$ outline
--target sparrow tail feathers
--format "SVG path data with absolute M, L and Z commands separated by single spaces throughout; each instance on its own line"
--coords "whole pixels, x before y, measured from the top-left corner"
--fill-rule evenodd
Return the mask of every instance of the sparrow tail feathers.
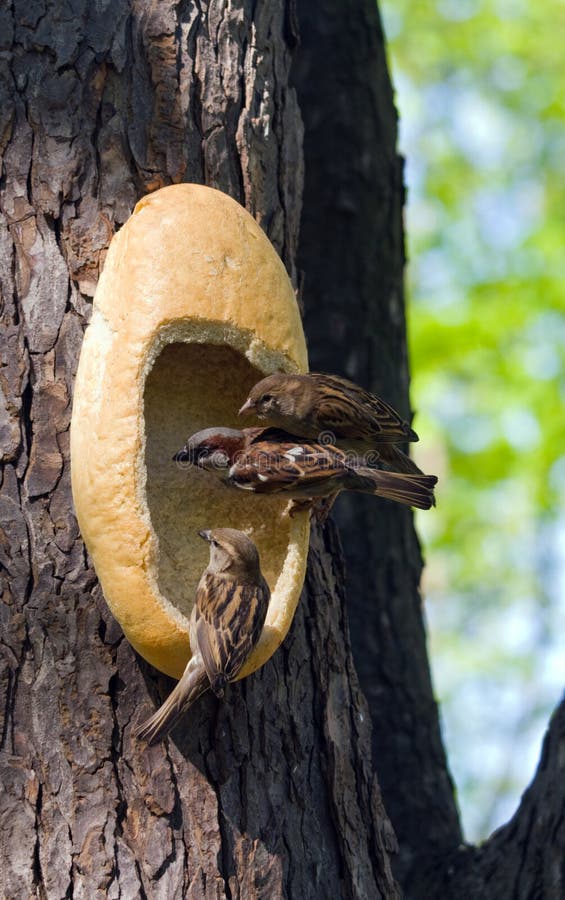
M 191 658 L 194 665 L 188 664 L 181 678 L 169 696 L 153 715 L 134 730 L 134 736 L 150 745 L 162 740 L 175 725 L 193 703 L 210 688 L 210 683 L 201 660 L 199 656 Z
M 361 489 L 365 492 L 372 493 L 402 504 L 422 509 L 428 509 L 435 504 L 433 489 L 437 481 L 436 476 L 395 473 L 363 467 L 355 470 L 357 475 L 361 477 L 366 482 L 366 486 Z
M 378 446 L 378 452 L 381 460 L 386 466 L 390 465 L 393 471 L 408 474 L 420 475 L 424 474 L 414 461 L 398 447 L 393 444 L 383 444 Z

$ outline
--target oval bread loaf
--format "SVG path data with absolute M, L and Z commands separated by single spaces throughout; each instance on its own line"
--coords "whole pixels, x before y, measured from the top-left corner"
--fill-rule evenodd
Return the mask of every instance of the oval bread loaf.
M 272 596 L 263 635 L 240 677 L 260 667 L 280 645 L 289 627 L 304 580 L 309 534 L 308 513 L 287 516 L 287 499 L 251 495 L 228 488 L 198 469 L 181 467 L 171 459 L 192 432 L 214 425 L 242 427 L 236 413 L 252 385 L 272 371 L 303 372 L 307 370 L 306 347 L 295 296 L 282 262 L 255 220 L 231 197 L 205 186 L 184 184 L 167 187 L 145 197 L 111 243 L 94 300 L 92 319 L 85 334 L 75 385 L 71 431 L 72 490 L 79 524 L 107 602 L 129 641 L 144 658 L 165 673 L 180 678 L 190 655 L 188 623 L 196 586 L 208 560 L 208 549 L 196 531 L 219 526 L 241 528 L 256 542 Z

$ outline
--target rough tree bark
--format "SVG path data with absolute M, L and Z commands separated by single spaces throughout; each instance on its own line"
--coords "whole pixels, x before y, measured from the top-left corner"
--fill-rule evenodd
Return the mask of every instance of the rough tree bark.
M 403 283 L 404 253 L 402 212 L 404 203 L 403 160 L 397 154 L 397 118 L 386 64 L 384 40 L 376 5 L 369 0 L 315 0 L 299 4 L 299 21 L 303 51 L 292 70 L 306 127 L 304 145 L 306 173 L 298 264 L 305 273 L 303 294 L 311 368 L 337 371 L 385 397 L 410 418 Z M 370 498 L 341 496 L 335 509 L 346 555 L 348 607 L 355 663 L 373 720 L 373 757 L 388 810 L 401 844 L 396 870 L 402 883 L 411 868 L 419 872 L 430 856 L 442 855 L 462 841 L 451 780 L 447 769 L 428 665 L 419 584 L 423 564 L 411 513 L 395 504 L 376 504 Z M 343 16 L 351 25 L 343 31 Z
M 346 592 L 355 666 L 371 712 L 373 761 L 400 848 L 392 866 L 407 896 L 424 900 L 543 898 L 554 900 L 565 897 L 565 700 L 552 717 L 536 776 L 512 820 L 479 848 L 463 844 L 453 788 L 442 743 L 428 665 L 419 584 L 422 561 L 411 517 L 399 507 L 341 496 L 335 510 L 346 557 Z M 302 0 L 298 6 L 302 48 L 292 72 L 304 121 L 305 188 L 298 261 L 303 277 L 304 316 L 312 368 L 336 370 L 390 399 L 408 415 L 408 379 L 403 290 L 404 247 L 402 221 L 404 198 L 402 162 L 396 151 L 396 119 L 378 10 L 373 0 Z
M 387 394 L 408 410 L 402 283 L 402 175 L 395 149 L 395 119 L 378 21 L 372 0 L 300 0 L 301 50 L 291 0 L 216 2 L 128 0 L 11 1 L 0 8 L 0 266 L 2 310 L 0 543 L 2 574 L 0 699 L 0 897 L 23 897 L 368 898 L 399 896 L 389 865 L 394 839 L 371 764 L 371 728 L 349 649 L 341 550 L 334 527 L 313 531 L 307 582 L 290 636 L 272 661 L 251 679 L 232 687 L 224 705 L 205 697 L 168 744 L 140 754 L 129 734 L 134 710 L 149 711 L 171 686 L 135 656 L 105 607 L 71 512 L 68 434 L 74 372 L 94 288 L 110 238 L 144 192 L 180 179 L 205 182 L 233 194 L 260 220 L 295 280 L 302 184 L 301 119 L 289 75 L 292 53 L 298 58 L 297 85 L 306 123 L 307 181 L 299 268 L 304 271 L 306 325 L 316 366 L 342 370 Z M 421 562 L 409 515 L 356 501 L 339 510 L 347 552 L 355 658 L 374 719 L 373 758 L 402 847 L 399 875 L 412 897 L 557 897 L 563 894 L 565 715 L 562 707 L 554 717 L 537 778 L 512 822 L 479 849 L 463 848 L 429 680 L 417 586 Z
M 291 50 L 297 39 L 289 2 L 152 2 L 148 0 L 56 3 L 25 1 L 5 5 L 0 14 L 2 98 L 0 102 L 3 329 L 1 381 L 5 396 L 2 421 L 1 558 L 3 570 L 2 645 L 0 877 L 1 897 L 297 898 L 398 896 L 388 861 L 394 840 L 370 763 L 370 724 L 352 663 L 344 611 L 342 557 L 334 528 L 313 532 L 307 583 L 295 624 L 283 648 L 259 674 L 230 690 L 225 704 L 204 698 L 172 741 L 143 753 L 130 737 L 134 710 L 150 711 L 171 685 L 138 660 L 107 612 L 77 529 L 70 496 L 68 443 L 73 377 L 93 291 L 111 235 L 127 218 L 138 196 L 163 184 L 183 180 L 206 182 L 235 196 L 258 218 L 294 277 L 302 187 L 302 127 L 294 90 L 288 85 Z

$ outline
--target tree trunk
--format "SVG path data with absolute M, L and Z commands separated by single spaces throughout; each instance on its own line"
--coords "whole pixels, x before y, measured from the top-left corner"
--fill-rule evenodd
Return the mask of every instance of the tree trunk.
M 386 64 L 384 42 L 376 5 L 370 0 L 314 0 L 300 3 L 299 25 L 304 48 L 293 71 L 301 110 L 307 124 L 304 145 L 306 174 L 298 265 L 305 272 L 303 295 L 311 368 L 339 372 L 384 397 L 410 419 L 403 282 L 404 250 L 402 215 L 404 201 L 403 160 L 396 154 L 397 120 Z M 396 871 L 403 882 L 409 870 L 457 846 L 462 839 L 450 776 L 447 769 L 429 671 L 419 583 L 423 563 L 411 513 L 395 504 L 376 504 L 372 498 L 341 496 L 335 508 L 346 556 L 348 608 L 355 664 L 371 713 L 373 758 L 385 801 L 401 846 Z M 344 33 L 344 15 L 351 25 Z
M 302 189 L 302 127 L 294 90 L 289 87 L 290 48 L 297 42 L 290 3 L 109 2 L 105 4 L 34 4 L 13 3 L 0 14 L 3 46 L 0 137 L 3 156 L 1 251 L 3 307 L 2 529 L 2 783 L 0 890 L 2 897 L 309 898 L 398 896 L 388 862 L 394 840 L 370 763 L 370 723 L 352 663 L 345 618 L 341 551 L 334 527 L 313 532 L 307 582 L 297 617 L 285 645 L 257 675 L 230 688 L 225 703 L 203 698 L 169 742 L 143 752 L 131 738 L 130 720 L 138 706 L 148 713 L 172 686 L 136 657 L 106 609 L 78 532 L 70 495 L 68 443 L 73 377 L 94 289 L 111 235 L 126 220 L 138 196 L 163 184 L 183 180 L 204 182 L 227 192 L 245 204 L 263 226 L 294 278 Z
M 419 586 L 422 559 L 411 516 L 398 506 L 373 503 L 372 498 L 341 496 L 335 509 L 346 556 L 346 587 L 354 662 L 371 712 L 373 761 L 400 848 L 392 866 L 407 896 L 424 900 L 505 900 L 509 897 L 558 899 L 565 895 L 565 700 L 553 715 L 536 776 L 513 819 L 477 849 L 463 844 L 452 782 L 446 763 L 430 676 Z M 292 72 L 305 125 L 305 186 L 298 263 L 303 279 L 304 318 L 313 369 L 338 371 L 389 399 L 408 416 L 408 377 L 403 290 L 404 249 L 402 219 L 404 196 L 402 161 L 396 150 L 396 119 L 377 7 L 373 0 L 299 0 L 299 21 L 302 49 Z
M 291 54 L 297 59 L 296 82 L 306 124 L 305 212 L 298 268 L 304 272 L 305 319 L 314 366 L 349 373 L 408 410 L 402 279 L 402 173 L 395 149 L 395 120 L 378 19 L 372 0 L 300 0 L 301 49 L 292 0 L 217 2 L 114 0 L 98 3 L 15 0 L 0 10 L 0 267 L 2 290 L 2 455 L 0 558 L 3 581 L 0 684 L 1 702 L 0 894 L 1 898 L 291 898 L 392 898 L 400 895 L 389 866 L 395 842 L 371 763 L 371 731 L 367 706 L 358 686 L 348 636 L 342 555 L 335 527 L 313 528 L 307 581 L 290 635 L 271 661 L 250 679 L 230 687 L 224 703 L 203 697 L 168 742 L 143 753 L 130 737 L 133 710 L 151 711 L 172 685 L 134 655 L 105 606 L 71 511 L 68 442 L 73 377 L 96 283 L 112 233 L 125 221 L 140 195 L 161 185 L 182 180 L 208 183 L 237 197 L 262 224 L 297 284 L 296 257 L 302 197 L 302 127 L 294 88 L 288 85 Z M 564 707 L 555 716 L 536 780 L 511 823 L 481 849 L 460 848 L 460 832 L 430 685 L 417 584 L 422 564 L 409 513 L 357 498 L 338 509 L 348 556 L 348 581 L 355 659 L 374 720 L 373 759 L 401 845 L 399 875 L 410 897 L 556 897 L 564 892 Z

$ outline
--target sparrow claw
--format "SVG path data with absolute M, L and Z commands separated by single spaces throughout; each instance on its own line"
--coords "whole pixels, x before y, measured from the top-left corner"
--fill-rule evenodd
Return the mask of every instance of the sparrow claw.
M 298 513 L 313 510 L 315 506 L 315 501 L 310 498 L 306 499 L 293 499 L 288 506 L 288 515 L 293 519 Z
M 336 492 L 325 498 L 316 502 L 312 508 L 313 515 L 316 521 L 320 525 L 324 525 L 328 518 L 332 508 L 339 493 Z

